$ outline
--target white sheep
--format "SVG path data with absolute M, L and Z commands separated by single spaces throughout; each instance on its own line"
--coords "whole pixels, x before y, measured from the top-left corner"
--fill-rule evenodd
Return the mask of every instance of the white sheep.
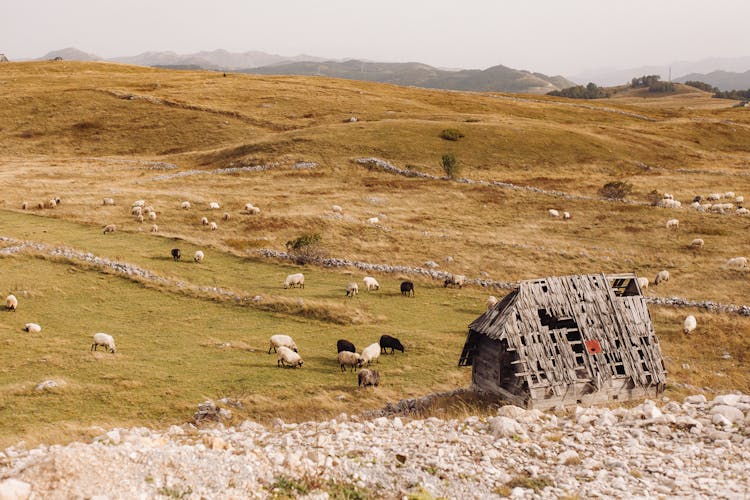
M 152 211 L 148 213 L 148 216 L 151 221 L 155 221 L 157 218 L 157 216 L 156 212 Z
M 705 243 L 703 239 L 699 238 L 694 238 L 691 242 L 689 246 L 694 249 L 700 249 L 704 248 Z
M 750 214 L 750 212 L 747 208 L 741 207 L 736 210 L 736 215 L 746 215 Z
M 729 259 L 726 263 L 727 267 L 734 269 L 743 269 L 748 267 L 748 259 L 745 257 L 736 257 Z
M 194 257 L 194 261 L 197 263 L 199 263 L 203 261 L 205 256 L 204 257 L 204 252 L 200 250 L 199 250 L 195 252 Z
M 637 280 L 638 285 L 641 290 L 647 289 L 649 285 L 649 279 L 646 277 L 638 277 Z
M 112 198 L 104 198 L 102 204 L 105 206 L 111 206 L 115 205 L 115 200 Z
M 664 208 L 680 208 L 681 206 L 681 202 L 673 199 L 668 199 L 666 198 L 661 200 L 655 204 L 659 207 Z
M 550 209 L 549 208 L 548 213 L 551 217 L 559 217 L 559 211 L 555 209 Z
M 374 343 L 363 349 L 361 356 L 361 365 L 364 366 L 365 364 L 370 365 L 374 361 L 378 361 L 381 351 L 381 347 L 379 343 Z
M 5 302 L 6 308 L 7 309 L 15 312 L 18 306 L 18 300 L 16 296 L 12 294 L 9 294 L 6 298 Z
M 180 204 L 180 208 L 186 210 L 190 209 L 191 207 L 191 203 L 188 201 L 184 201 Z
M 156 211 L 154 207 L 152 206 L 147 206 L 143 208 L 143 212 L 146 214 L 155 213 Z
M 251 203 L 246 203 L 244 207 L 244 210 L 248 212 L 251 212 L 254 207 L 255 206 Z
M 347 284 L 346 289 L 346 296 L 349 297 L 353 297 L 358 294 L 359 289 L 358 288 L 358 284 L 355 282 L 351 282 Z
M 562 215 L 562 216 L 564 220 L 568 220 L 571 219 L 571 214 L 569 212 L 565 211 L 564 211 Z
M 255 215 L 260 214 L 261 210 L 259 207 L 254 207 L 256 206 L 252 207 L 248 210 L 249 215 L 250 214 Z
M 152 224 L 151 229 L 150 227 L 150 232 L 154 233 L 158 232 L 158 225 L 156 224 Z
M 658 272 L 654 282 L 655 285 L 659 285 L 661 282 L 665 282 L 669 281 L 670 277 L 670 273 L 666 270 L 663 270 Z
M 110 225 L 106 225 L 103 230 L 103 234 L 111 233 L 116 231 L 116 229 L 117 229 L 115 224 L 108 224 Z
M 218 227 L 216 223 L 216 222 L 211 221 L 209 225 L 210 230 L 213 231 L 217 230 Z
M 135 206 L 131 208 L 131 215 L 135 215 L 138 216 L 142 214 L 143 212 L 143 208 L 140 206 Z
M 93 336 L 93 342 L 91 346 L 91 350 L 96 352 L 98 346 L 102 346 L 106 348 L 106 350 L 114 354 L 116 350 L 114 338 L 110 335 L 105 333 L 95 333 Z
M 145 222 L 144 221 L 144 219 L 143 215 L 139 214 L 136 218 L 136 222 L 141 223 Z
M 734 201 L 739 204 L 744 202 L 744 196 L 737 196 Z
M 208 208 L 211 209 L 220 209 L 220 204 L 217 202 L 210 202 Z
M 224 221 L 226 221 L 230 220 L 231 216 L 228 212 L 225 212 L 222 217 L 223 222 Z
M 685 319 L 683 325 L 683 333 L 688 334 L 695 330 L 697 326 L 697 322 L 695 317 L 692 315 L 688 315 Z
M 667 193 L 663 193 L 662 198 L 665 199 L 672 199 L 673 201 L 674 197 L 673 194 Z
M 304 288 L 304 275 L 301 273 L 294 273 L 296 274 L 291 274 L 287 276 L 284 282 L 284 287 L 285 289 L 289 288 L 293 288 L 297 287 Z
M 207 217 L 202 217 L 201 220 L 201 224 L 205 226 L 209 225 L 209 221 L 208 221 Z
M 277 366 L 281 367 L 288 366 L 286 365 L 293 367 L 291 368 L 302 367 L 303 361 L 299 354 L 288 348 L 283 346 L 278 348 L 278 353 Z
M 718 193 L 713 193 L 706 196 L 706 200 L 711 201 L 717 201 L 721 199 L 722 198 L 722 194 Z
M 298 348 L 291 336 L 281 334 L 277 334 L 271 336 L 269 340 L 269 348 L 268 353 L 270 355 L 272 348 L 274 352 L 278 352 L 278 348 L 283 346 L 288 348 L 294 351 L 294 352 L 298 352 Z
M 363 278 L 363 282 L 367 291 L 375 290 L 379 290 L 380 286 L 378 282 L 374 277 L 370 276 L 367 276 Z
M 338 205 L 332 205 L 332 211 L 336 213 L 342 213 L 343 211 L 342 207 Z
M 448 287 L 449 285 L 452 287 L 459 286 L 457 287 L 462 288 L 466 283 L 466 277 L 463 275 L 450 274 L 444 281 L 444 287 Z
M 145 200 L 138 200 L 134 202 L 133 201 L 132 207 L 136 207 L 136 206 L 140 207 L 144 207 L 145 205 Z
M 38 333 L 42 330 L 41 326 L 35 323 L 28 323 L 24 325 L 23 330 L 27 332 L 34 333 Z
M 490 295 L 486 301 L 487 309 L 489 309 L 491 308 L 499 302 L 499 300 L 494 295 Z
M 730 199 L 735 198 L 735 194 L 733 191 L 729 191 L 725 193 L 724 194 L 724 198 Z
M 380 222 L 378 217 L 372 217 L 366 220 L 370 224 L 377 224 Z
M 345 372 L 347 367 L 351 367 L 353 371 L 362 364 L 362 359 L 359 353 L 347 351 L 342 351 L 338 353 L 337 358 L 342 372 Z
M 670 229 L 675 229 L 675 230 L 679 228 L 679 220 L 677 219 L 669 219 L 666 223 L 666 228 L 672 230 Z

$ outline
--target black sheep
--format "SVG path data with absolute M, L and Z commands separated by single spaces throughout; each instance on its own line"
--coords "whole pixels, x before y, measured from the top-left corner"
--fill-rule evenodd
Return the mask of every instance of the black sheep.
M 181 252 L 179 248 L 175 248 L 171 250 L 171 254 L 174 261 L 179 261 L 181 257 Z
M 356 352 L 356 349 L 353 343 L 347 340 L 341 339 L 337 341 L 337 353 L 339 353 L 343 351 Z
M 393 354 L 394 350 L 398 350 L 404 353 L 404 348 L 400 341 L 396 338 L 389 335 L 383 334 L 379 340 L 379 344 L 381 348 L 381 352 L 388 354 L 387 348 L 391 348 L 391 354 Z
M 404 295 L 409 295 L 413 296 L 415 295 L 413 282 L 409 281 L 403 281 L 400 286 L 401 294 Z

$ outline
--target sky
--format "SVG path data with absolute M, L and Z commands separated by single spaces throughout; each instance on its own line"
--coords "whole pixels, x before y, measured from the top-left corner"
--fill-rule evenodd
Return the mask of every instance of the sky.
M 131 0 L 127 2 L 104 0 L 4 0 L 0 18 L 0 51 L 12 60 L 41 57 L 49 51 L 72 47 L 106 58 L 135 55 L 148 51 L 172 51 L 183 54 L 220 48 L 235 52 L 255 50 L 286 56 L 305 54 L 334 59 L 351 58 L 393 62 L 417 61 L 444 68 L 486 68 L 498 64 L 550 74 L 570 75 L 596 68 L 627 68 L 678 61 L 695 61 L 711 57 L 750 57 L 750 1 L 746 0 L 498 0 L 211 0 Z

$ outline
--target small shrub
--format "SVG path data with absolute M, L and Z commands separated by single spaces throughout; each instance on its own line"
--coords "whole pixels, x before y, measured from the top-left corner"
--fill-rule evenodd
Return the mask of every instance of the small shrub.
M 272 486 L 272 490 L 276 490 L 280 494 L 286 497 L 295 497 L 299 495 L 304 495 L 308 493 L 308 487 L 303 483 L 292 478 L 281 475 L 276 477 L 276 481 Z
M 440 137 L 445 140 L 456 141 L 464 137 L 463 133 L 455 129 L 445 129 L 440 132 Z
M 633 184 L 623 181 L 613 181 L 605 184 L 598 192 L 601 197 L 609 199 L 622 200 L 632 192 L 633 188 Z
M 662 194 L 660 193 L 656 190 L 652 190 L 652 191 L 648 193 L 646 197 L 648 202 L 653 206 L 656 206 L 662 198 Z
M 535 477 L 533 478 L 528 475 L 518 475 L 505 484 L 506 488 L 511 491 L 516 487 L 520 487 L 526 489 L 530 489 L 537 493 L 550 486 L 554 486 L 554 482 L 550 479 L 546 477 Z
M 454 178 L 458 175 L 460 168 L 458 164 L 457 160 L 453 154 L 444 154 L 441 159 L 441 163 L 444 173 L 450 178 Z

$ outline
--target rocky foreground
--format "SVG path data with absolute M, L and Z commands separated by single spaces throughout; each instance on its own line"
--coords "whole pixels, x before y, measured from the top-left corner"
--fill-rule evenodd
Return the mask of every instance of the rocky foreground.
M 112 430 L 91 442 L 24 450 L 16 447 L 0 451 L 0 499 L 9 498 L 230 498 L 299 496 L 313 498 L 397 498 L 405 496 L 463 498 L 506 496 L 517 498 L 602 497 L 685 497 L 742 498 L 750 495 L 750 395 L 728 394 L 707 401 L 703 395 L 690 396 L 681 403 L 666 400 L 660 406 L 649 400 L 632 409 L 578 408 L 565 417 L 506 405 L 495 416 L 484 418 L 407 420 L 397 417 L 381 417 L 370 420 L 344 415 L 329 421 L 289 424 L 278 421 L 269 427 L 248 421 L 235 428 L 216 427 L 200 429 L 188 424 L 158 431 L 141 428 Z

